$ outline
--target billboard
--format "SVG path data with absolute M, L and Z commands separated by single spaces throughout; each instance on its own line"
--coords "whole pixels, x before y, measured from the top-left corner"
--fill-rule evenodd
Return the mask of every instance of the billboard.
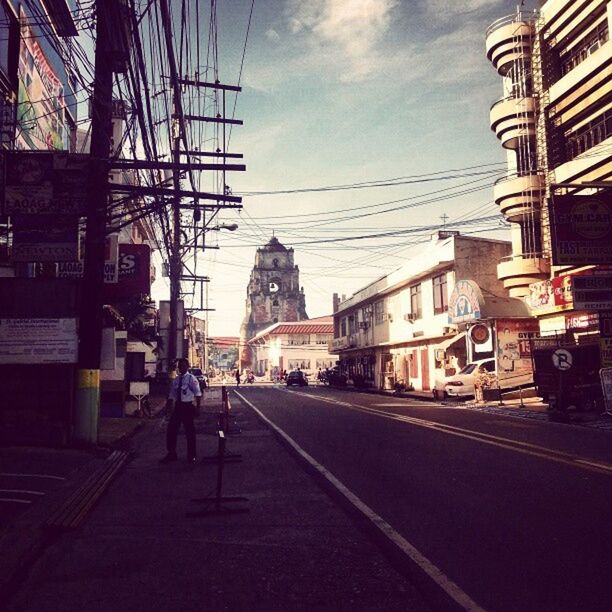
M 531 343 L 533 338 L 539 337 L 539 321 L 535 319 L 499 319 L 495 320 L 496 334 L 498 379 L 501 388 L 510 387 L 530 382 L 532 376 Z
M 23 25 L 21 31 L 21 44 L 19 56 L 19 86 L 17 120 L 19 127 L 16 145 L 18 149 L 42 150 L 67 149 L 68 132 L 66 126 L 64 88 L 57 71 L 53 67 L 52 62 L 39 42 L 35 33 L 28 24 L 28 18 L 22 9 L 20 13 L 20 21 Z
M 551 199 L 550 214 L 552 263 L 556 265 L 576 265 L 609 264 L 612 259 L 612 197 L 608 194 L 599 194 L 592 196 L 581 196 L 571 195 L 555 196 Z
M 118 282 L 118 234 L 110 234 L 105 240 L 104 283 L 114 283 Z M 58 262 L 57 267 L 57 278 L 72 278 L 79 279 L 83 278 L 84 272 L 84 259 L 78 261 L 64 262 Z M 83 252 L 80 257 L 83 257 Z

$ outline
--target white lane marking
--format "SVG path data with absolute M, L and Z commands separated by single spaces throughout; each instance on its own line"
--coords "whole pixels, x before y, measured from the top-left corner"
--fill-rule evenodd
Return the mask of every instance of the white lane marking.
M 27 490 L 15 489 L 0 489 L 0 493 L 18 493 L 32 495 L 40 496 L 44 496 L 45 494 L 44 492 L 38 491 Z
M 407 556 L 416 564 L 463 609 L 475 612 L 485 612 L 482 608 L 476 603 L 455 583 L 380 516 L 375 512 L 329 471 L 304 450 L 287 434 L 269 419 L 257 408 L 239 392 L 235 391 L 236 395 L 256 412 L 263 421 L 287 442 L 292 448 L 331 484 L 356 508 L 386 537 L 390 540 Z
M 0 498 L 0 502 L 11 503 L 30 504 L 33 502 L 30 500 L 19 499 L 9 498 Z
M 12 477 L 35 478 L 43 478 L 57 480 L 65 480 L 65 477 L 55 476 L 57 475 L 39 474 L 13 473 L 0 473 L 0 476 Z
M 612 475 L 612 465 L 596 462 L 559 451 L 553 450 L 533 444 L 444 424 L 430 421 L 420 418 L 397 414 L 362 405 L 336 402 L 327 398 L 314 398 L 309 394 L 294 392 L 295 394 L 335 404 L 339 403 L 355 411 L 391 420 L 403 422 L 424 428 L 431 429 L 446 434 L 473 440 L 481 443 L 495 446 L 520 453 L 542 458 L 555 462 L 591 471 Z

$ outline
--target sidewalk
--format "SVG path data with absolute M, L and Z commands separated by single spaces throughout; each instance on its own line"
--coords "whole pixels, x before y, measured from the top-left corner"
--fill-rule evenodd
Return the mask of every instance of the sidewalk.
M 164 452 L 165 423 L 161 420 L 150 421 L 134 436 L 132 458 L 79 529 L 63 534 L 56 543 L 46 548 L 11 602 L 10 610 L 98 611 L 203 610 L 429 610 L 412 583 L 396 572 L 374 543 L 355 525 L 354 521 L 327 496 L 252 411 L 231 394 L 231 402 L 242 434 L 228 437 L 228 451 L 242 454 L 243 462 L 224 465 L 223 495 L 248 497 L 247 504 L 226 504 L 248 508 L 248 513 L 189 517 L 186 513 L 215 508 L 211 504 L 191 501 L 214 493 L 217 476 L 217 464 L 188 464 L 185 460 L 185 435 L 179 434 L 179 461 L 165 465 L 157 463 Z M 208 434 L 214 414 L 197 419 L 199 457 L 217 452 L 217 437 Z

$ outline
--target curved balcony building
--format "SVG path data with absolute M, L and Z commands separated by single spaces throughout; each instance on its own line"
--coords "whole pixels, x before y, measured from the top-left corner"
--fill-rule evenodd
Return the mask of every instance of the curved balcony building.
M 494 195 L 495 203 L 500 207 L 500 211 L 508 222 L 521 223 L 526 216 L 540 211 L 545 191 L 545 183 L 544 176 L 540 173 L 534 172 L 528 174 L 516 176 L 504 177 L 496 182 L 494 188 Z
M 525 139 L 535 137 L 536 131 L 536 101 L 534 97 L 526 97 L 510 96 L 497 101 L 492 106 L 490 110 L 490 122 L 491 128 L 496 134 L 504 148 L 516 150 Z
M 550 272 L 550 264 L 548 259 L 541 253 L 532 253 L 530 254 L 516 254 L 501 259 L 497 268 L 497 273 L 498 277 L 503 283 L 505 288 L 508 290 L 510 297 L 523 297 L 529 294 L 529 284 L 534 283 L 549 278 Z
M 530 58 L 532 51 L 532 41 L 534 30 L 532 16 L 524 13 L 520 13 L 504 17 L 496 21 L 488 28 L 486 38 L 486 48 L 487 56 L 501 76 L 506 76 L 508 72 L 517 61 Z

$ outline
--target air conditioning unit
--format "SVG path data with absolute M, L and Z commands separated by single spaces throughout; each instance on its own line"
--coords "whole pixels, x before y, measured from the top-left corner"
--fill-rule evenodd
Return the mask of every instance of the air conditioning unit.
M 416 319 L 416 314 L 414 313 L 405 313 L 403 317 L 405 321 L 410 322 L 414 322 Z
M 364 321 L 363 322 L 359 322 L 358 325 L 359 329 L 364 329 L 364 330 L 368 328 L 368 323 Z
M 387 313 L 387 319 L 390 321 L 388 322 L 393 322 L 393 313 Z
M 450 334 L 452 331 L 451 327 L 445 326 L 442 330 L 443 334 Z

